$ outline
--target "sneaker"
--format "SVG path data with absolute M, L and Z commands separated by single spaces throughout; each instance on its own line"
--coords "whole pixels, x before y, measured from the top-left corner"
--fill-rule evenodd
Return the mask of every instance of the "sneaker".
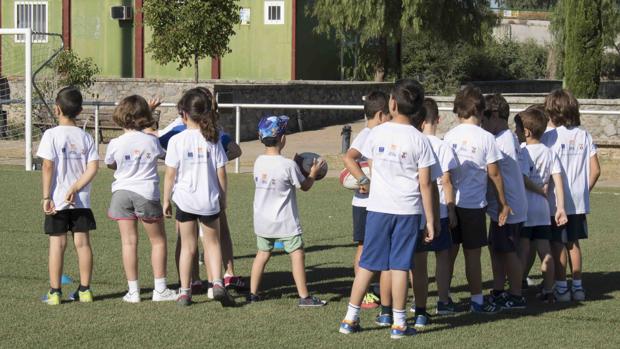
M 178 296 L 176 292 L 168 288 L 161 292 L 156 291 L 158 290 L 153 290 L 152 299 L 152 301 L 156 302 L 167 301 L 173 301 L 177 300 Z
M 571 299 L 571 293 L 569 289 L 568 288 L 563 291 L 561 291 L 556 288 L 556 289 L 554 292 L 554 296 L 557 302 L 569 302 Z
M 414 327 L 417 329 L 421 329 L 425 327 L 430 321 L 430 316 L 427 312 L 420 314 L 416 314 L 415 318 L 415 322 Z
M 68 300 L 73 301 L 78 301 L 84 303 L 94 302 L 93 301 L 93 296 L 92 291 L 89 289 L 85 291 L 81 291 L 77 290 L 69 295 Z
M 191 286 L 191 290 L 192 294 L 201 294 L 203 291 L 203 282 L 200 280 L 195 280 L 197 281 L 192 281 Z
M 486 298 L 488 302 L 494 304 L 499 303 L 503 303 L 505 298 L 508 296 L 508 293 L 504 291 L 499 291 L 491 290 L 489 294 Z
M 580 288 L 576 289 L 572 289 L 572 299 L 575 301 L 584 301 L 585 299 L 585 291 L 583 288 Z
M 454 303 L 451 298 L 449 298 L 447 303 L 446 303 L 439 301 L 437 302 L 437 306 L 435 314 L 438 315 L 448 315 L 453 314 L 456 312 L 456 308 Z
M 219 301 L 223 307 L 231 307 L 236 305 L 235 301 L 227 291 L 225 288 L 219 285 L 215 285 L 209 290 L 212 290 L 213 294 L 213 299 Z
M 301 307 L 320 307 L 326 305 L 327 302 L 319 299 L 318 297 L 313 296 L 309 296 L 305 298 L 300 298 L 299 301 L 298 306 Z
M 132 303 L 138 303 L 141 301 L 139 292 L 127 292 L 123 298 L 122 299 L 123 302 Z
M 380 299 L 374 294 L 369 292 L 365 295 L 361 305 L 362 310 L 363 309 L 373 309 L 378 308 L 380 304 L 379 305 Z
M 227 276 L 225 277 L 224 278 L 224 284 L 225 288 L 234 290 L 239 291 L 247 290 L 247 287 L 244 281 L 240 277 L 236 276 Z
M 246 298 L 247 303 L 255 303 L 261 301 L 261 299 L 258 295 L 251 293 L 247 295 Z
M 522 296 L 516 296 L 508 294 L 504 297 L 499 299 L 497 306 L 501 307 L 502 310 L 523 309 L 527 308 L 526 307 L 526 301 L 524 297 Z
M 543 302 L 544 303 L 550 304 L 555 303 L 555 298 L 554 293 L 553 291 L 545 292 L 543 289 L 543 291 L 539 293 L 536 295 L 537 299 Z
M 416 334 L 417 333 L 415 329 L 407 326 L 398 326 L 392 325 L 390 333 L 390 337 L 393 339 L 399 339 L 403 338 L 407 336 L 412 336 Z
M 375 320 L 375 323 L 379 326 L 383 327 L 387 327 L 392 326 L 393 322 L 393 318 L 392 314 L 378 314 Z
M 340 322 L 339 332 L 343 334 L 350 334 L 355 333 L 361 331 L 361 328 L 359 324 L 359 321 L 354 321 L 342 320 L 341 324 Z
M 411 308 L 410 306 L 409 312 L 415 315 L 415 303 L 412 303 Z
M 533 279 L 529 277 L 525 277 L 527 278 L 525 279 L 529 287 L 537 286 L 536 281 Z
M 207 298 L 213 300 L 214 298 L 213 287 L 208 287 L 207 292 Z
M 483 301 L 485 302 L 483 304 L 479 304 L 472 301 L 471 303 L 470 301 L 470 312 L 474 313 L 487 314 L 495 314 L 500 311 L 501 308 L 494 304 L 487 301 Z
M 191 295 L 186 294 L 183 294 L 179 295 L 176 301 L 177 305 L 182 307 L 189 306 L 192 304 L 192 300 Z
M 52 293 L 48 291 L 48 293 L 41 297 L 41 301 L 49 305 L 60 305 L 61 303 L 61 299 L 62 293 L 60 293 L 56 292 Z

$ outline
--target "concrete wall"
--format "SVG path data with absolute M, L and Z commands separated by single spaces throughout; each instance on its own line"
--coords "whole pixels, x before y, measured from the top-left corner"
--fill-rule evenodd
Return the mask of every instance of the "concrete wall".
M 503 18 L 498 26 L 493 29 L 493 35 L 498 38 L 503 38 L 521 42 L 532 40 L 542 46 L 552 43 L 552 36 L 549 30 L 550 21 L 546 20 L 522 19 L 514 18 Z

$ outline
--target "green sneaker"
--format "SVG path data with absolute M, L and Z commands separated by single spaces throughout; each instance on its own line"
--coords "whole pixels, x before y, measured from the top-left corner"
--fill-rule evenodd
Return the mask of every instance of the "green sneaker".
M 68 299 L 71 301 L 78 301 L 82 303 L 88 303 L 93 302 L 93 296 L 92 291 L 89 289 L 85 291 L 76 291 L 70 295 Z
M 41 301 L 49 305 L 60 305 L 61 301 L 61 298 L 62 294 L 57 292 L 52 293 L 48 291 L 48 293 L 42 297 L 41 296 Z

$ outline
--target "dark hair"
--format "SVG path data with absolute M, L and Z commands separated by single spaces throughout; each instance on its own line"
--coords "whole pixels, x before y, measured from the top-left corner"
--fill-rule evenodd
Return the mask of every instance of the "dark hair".
M 504 97 L 498 93 L 493 94 L 485 95 L 485 108 L 484 112 L 486 117 L 490 118 L 493 117 L 497 117 L 507 121 L 509 117 L 510 113 L 510 109 L 509 105 Z
M 142 97 L 138 95 L 132 95 L 122 99 L 113 112 L 113 121 L 119 126 L 125 129 L 139 130 L 139 131 L 152 126 L 155 124 L 155 120 L 153 119 L 152 112 L 146 100 Z
M 459 118 L 468 119 L 472 116 L 480 117 L 480 114 L 485 110 L 485 101 L 480 89 L 470 84 L 469 84 L 459 90 L 455 97 L 453 111 Z
M 388 96 L 384 92 L 378 91 L 373 91 L 364 97 L 364 112 L 366 117 L 370 119 L 374 118 L 377 112 L 381 112 L 385 114 L 389 114 L 388 101 Z
M 545 132 L 547 121 L 543 111 L 537 108 L 532 108 L 530 107 L 524 111 L 519 113 L 521 125 L 522 125 L 523 129 L 528 129 L 532 134 L 532 138 L 539 140 Z
M 76 87 L 72 86 L 68 86 L 61 89 L 57 94 L 55 101 L 56 104 L 60 109 L 63 115 L 69 118 L 74 119 L 79 115 L 82 110 L 82 106 L 83 100 L 82 95 Z
M 209 92 L 205 92 L 205 88 L 200 87 L 187 90 L 177 104 L 177 108 L 180 113 L 185 112 L 191 120 L 199 124 L 202 134 L 206 140 L 212 143 L 217 143 L 219 140 L 219 131 L 217 125 L 219 115 L 217 112 L 213 95 Z
M 422 105 L 424 98 L 424 88 L 419 82 L 411 79 L 402 79 L 397 81 L 391 91 L 391 97 L 395 100 L 399 113 L 411 118 L 422 109 Z
M 259 140 L 267 147 L 275 147 L 280 139 L 281 139 L 281 135 L 280 137 L 266 137 Z
M 570 91 L 563 89 L 556 89 L 545 97 L 544 108 L 546 114 L 555 126 L 564 126 L 569 127 L 580 126 L 580 119 L 579 104 L 577 100 Z
M 422 131 L 422 126 L 425 121 L 428 123 L 433 124 L 437 122 L 439 118 L 438 106 L 435 100 L 428 97 L 424 99 L 422 107 L 419 112 L 414 115 L 411 119 L 411 124 L 419 130 Z

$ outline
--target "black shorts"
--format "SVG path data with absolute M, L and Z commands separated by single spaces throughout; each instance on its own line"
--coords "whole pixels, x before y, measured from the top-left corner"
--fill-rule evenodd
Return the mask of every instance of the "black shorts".
M 356 242 L 363 243 L 365 235 L 367 212 L 366 207 L 352 206 L 353 228 L 353 241 Z
M 552 234 L 551 226 L 547 225 L 541 225 L 539 226 L 531 226 L 527 227 L 523 226 L 521 229 L 520 236 L 522 238 L 527 238 L 531 240 L 551 240 Z
M 551 240 L 555 242 L 560 242 L 565 243 L 574 242 L 579 240 L 588 238 L 588 234 L 587 219 L 585 214 L 578 214 L 574 215 L 567 215 L 568 221 L 565 225 L 559 227 L 555 224 L 555 220 L 552 216 L 551 220 L 552 224 L 551 228 L 552 234 Z
M 520 236 L 520 230 L 523 223 L 509 224 L 507 223 L 500 227 L 497 222 L 492 220 L 489 229 L 489 244 L 494 251 L 502 253 L 517 252 Z
M 85 208 L 79 209 L 69 209 L 57 211 L 57 213 L 53 215 L 46 215 L 44 223 L 44 232 L 49 235 L 62 234 L 69 232 L 87 232 L 96 229 L 96 222 L 91 209 Z
M 458 221 L 458 225 L 451 231 L 453 244 L 462 244 L 464 249 L 476 249 L 488 245 L 487 237 L 486 218 L 486 207 L 476 209 L 472 209 L 456 207 L 456 213 Z
M 176 209 L 176 213 L 175 217 L 177 221 L 182 223 L 199 220 L 198 221 L 203 224 L 208 224 L 214 221 L 219 218 L 220 213 L 219 212 L 213 215 L 200 215 L 189 213 L 182 211 L 177 205 Z

